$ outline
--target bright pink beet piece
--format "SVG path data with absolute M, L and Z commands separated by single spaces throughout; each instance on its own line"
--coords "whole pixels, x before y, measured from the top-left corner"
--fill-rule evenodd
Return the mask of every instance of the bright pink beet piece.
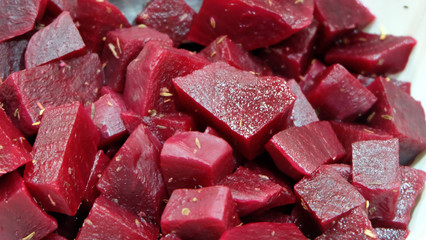
M 333 223 L 342 217 L 346 213 L 352 209 L 361 206 L 365 206 L 366 201 L 360 193 L 337 172 L 331 169 L 321 167 L 310 176 L 305 177 L 294 186 L 294 190 L 302 209 L 311 215 L 311 216 L 316 222 L 319 228 L 324 231 L 333 225 Z
M 136 58 L 147 42 L 152 41 L 158 41 L 167 46 L 172 47 L 172 40 L 167 35 L 145 26 L 140 25 L 128 28 L 118 29 L 108 32 L 103 49 L 101 58 L 105 66 L 104 70 L 105 76 L 105 84 L 118 92 L 123 92 L 125 84 L 126 69 L 129 63 Z
M 200 11 L 195 17 L 188 38 L 193 41 L 203 45 L 207 45 L 219 36 L 226 35 L 236 43 L 241 43 L 244 49 L 249 50 L 268 46 L 279 42 L 290 36 L 299 30 L 304 28 L 312 22 L 313 8 L 313 0 L 305 0 L 302 4 L 291 1 L 282 1 L 274 0 L 266 1 L 256 0 L 252 1 L 244 0 L 205 0 L 202 4 Z
M 401 165 L 408 165 L 414 160 L 415 156 L 425 149 L 426 149 L 426 127 L 425 114 L 421 104 L 414 99 L 409 95 L 394 85 L 383 78 L 379 77 L 368 87 L 376 96 L 378 100 L 371 110 L 371 113 L 367 119 L 368 124 L 373 127 L 384 131 L 399 139 L 399 157 Z
M 216 240 L 228 229 L 240 223 L 236 210 L 235 204 L 232 198 L 229 188 L 222 186 L 214 186 L 198 189 L 178 189 L 173 192 L 166 206 L 161 219 L 161 228 L 163 234 L 174 233 L 183 239 L 206 240 Z
M 54 233 L 52 233 L 48 235 L 44 238 L 41 240 L 67 240 L 66 238 Z
M 168 197 L 159 166 L 159 161 L 161 144 L 142 123 L 130 136 L 114 157 L 102 174 L 102 176 L 99 181 L 97 187 L 102 194 L 109 199 L 155 224 L 159 223 L 161 212 L 164 206 L 164 200 Z
M 253 223 L 247 224 L 242 226 L 234 227 L 226 231 L 220 238 L 220 240 L 233 240 L 237 239 L 254 240 L 267 240 L 271 239 L 290 240 L 305 240 L 307 239 L 297 227 L 294 223 L 278 223 L 260 222 L 258 223 Z
M 409 231 L 407 230 L 392 228 L 375 228 L 375 230 L 377 234 L 379 239 L 384 240 L 404 240 L 408 237 L 409 233 Z
M 30 68 L 44 64 L 52 61 L 58 59 L 71 58 L 76 56 L 85 55 L 86 47 L 74 22 L 69 12 L 63 12 L 51 23 L 34 34 L 29 41 L 25 54 L 25 64 L 26 68 Z
M 165 141 L 161 153 L 161 170 L 166 183 L 167 189 L 170 195 L 176 188 L 197 188 L 215 185 L 222 179 L 233 171 L 232 154 L 232 148 L 226 141 L 221 138 L 209 134 L 193 131 L 191 132 L 183 132 L 177 133 Z
M 339 45 L 335 46 L 328 51 L 325 57 L 326 63 L 331 64 L 338 63 L 344 66 L 351 71 L 364 74 L 376 74 L 393 73 L 398 72 L 404 69 L 407 63 L 411 51 L 417 42 L 414 38 L 406 36 L 398 36 L 386 35 L 383 40 L 383 35 L 371 34 L 361 32 L 348 37 Z
M 24 58 L 26 48 L 31 34 L 25 34 L 25 35 L 0 43 L 0 79 L 4 80 L 11 74 L 18 71 L 25 69 L 25 56 Z
M 319 109 L 319 115 L 328 119 L 347 120 L 351 120 L 361 115 L 370 109 L 377 99 L 368 89 L 361 85 L 359 81 L 342 66 L 338 64 L 336 64 L 329 67 L 318 76 L 319 79 L 316 80 L 317 84 L 311 92 L 306 95 L 313 107 Z
M 33 149 L 33 161 L 26 166 L 24 174 L 24 179 L 30 191 L 34 196 L 42 207 L 46 210 L 71 215 L 75 214 L 83 197 L 84 191 L 88 180 L 99 142 L 99 138 L 96 128 L 80 103 L 75 103 L 46 109 Z
M 0 180 L 0 235 L 3 239 L 41 239 L 57 228 L 57 224 L 54 218 L 45 213 L 35 202 L 25 186 L 23 181 L 17 172 L 15 172 L 4 176 Z M 30 236 L 29 238 L 25 237 Z
M 303 126 L 290 128 L 282 131 L 273 136 L 265 146 L 266 149 L 274 160 L 274 162 L 278 169 L 294 180 L 298 181 L 304 176 L 310 175 L 313 172 L 322 164 L 335 162 L 344 156 L 345 152 L 342 146 L 336 136 L 329 122 L 321 121 L 323 122 L 316 122 Z
M 389 140 L 378 140 L 360 141 L 352 144 L 352 178 L 353 184 L 369 202 L 368 210 L 370 219 L 380 218 L 391 219 L 395 216 L 396 203 L 399 195 L 400 183 L 401 177 L 398 158 L 398 139 L 391 139 Z
M 144 24 L 149 27 L 155 29 L 160 32 L 165 33 L 173 40 L 175 46 L 179 46 L 183 42 L 187 40 L 187 36 L 191 27 L 193 19 L 196 13 L 184 0 L 153 0 L 145 7 L 141 13 L 139 13 L 135 20 L 137 24 Z
M 210 64 L 201 70 L 196 71 L 184 77 L 176 78 L 173 80 L 181 105 L 190 111 L 194 111 L 199 116 L 209 125 L 213 127 L 225 137 L 234 147 L 238 151 L 245 157 L 249 159 L 253 159 L 258 155 L 264 151 L 264 145 L 272 135 L 280 129 L 283 119 L 289 115 L 295 100 L 295 96 L 288 87 L 284 79 L 277 77 L 258 77 L 248 72 L 237 69 L 225 63 L 219 62 Z
M 96 187 L 97 184 L 99 180 L 102 175 L 102 173 L 106 168 L 109 162 L 110 162 L 110 158 L 106 155 L 104 153 L 101 149 L 96 153 L 87 183 L 85 189 L 83 200 L 90 205 L 94 203 L 95 199 L 100 195 L 100 193 Z
M 100 60 L 96 54 L 89 54 L 80 57 L 62 61 L 55 61 L 51 63 L 13 73 L 0 86 L 0 99 L 3 103 L 6 111 L 14 123 L 23 134 L 27 136 L 35 134 L 39 127 L 38 123 L 45 107 L 52 106 L 57 106 L 78 101 L 86 105 L 90 104 L 98 98 L 99 92 L 102 85 L 102 76 Z
M 126 78 L 126 82 L 123 96 L 130 109 L 143 116 L 148 115 L 153 112 L 162 113 L 176 113 L 176 109 L 174 96 L 175 92 L 172 82 L 173 78 L 187 75 L 195 70 L 200 69 L 210 63 L 209 61 L 200 56 L 196 56 L 192 53 L 183 49 L 175 49 L 157 42 L 148 42 L 137 58 L 130 63 L 127 69 Z
M 122 239 L 123 240 L 153 240 L 157 239 L 158 233 L 158 228 L 149 223 L 135 214 L 121 207 L 103 196 L 100 196 L 95 202 L 90 212 L 78 234 L 76 240 L 91 240 L 95 239 L 112 240 Z
M 306 95 L 310 93 L 314 88 L 319 80 L 317 77 L 319 75 L 327 68 L 323 63 L 318 60 L 314 59 L 303 77 L 300 78 L 300 80 L 299 84 L 303 93 Z

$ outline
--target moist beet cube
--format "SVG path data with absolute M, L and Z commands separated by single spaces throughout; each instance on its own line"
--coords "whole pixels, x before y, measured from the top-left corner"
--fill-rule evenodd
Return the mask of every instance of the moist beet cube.
M 99 141 L 99 137 L 96 128 L 88 115 L 80 103 L 75 103 L 46 109 L 40 128 L 33 147 L 33 161 L 26 166 L 24 174 L 24 179 L 30 191 L 44 209 L 69 215 L 74 215 L 77 211 L 81 202 L 94 160 Z
M 41 239 L 57 228 L 57 224 L 53 217 L 50 216 L 41 209 L 35 202 L 25 186 L 23 181 L 18 173 L 14 172 L 4 176 L 0 180 L 0 235 L 2 239 Z
M 274 162 L 278 169 L 296 181 L 300 180 L 304 176 L 309 175 L 317 169 L 321 165 L 325 163 L 332 163 L 344 156 L 345 152 L 342 146 L 336 136 L 331 126 L 328 122 L 323 121 L 321 122 L 316 122 L 303 126 L 290 128 L 282 131 L 273 136 L 265 146 L 266 149 L 274 160 Z
M 377 234 L 379 239 L 384 240 L 406 240 L 409 234 L 409 230 L 398 229 L 394 228 L 375 228 L 375 230 Z
M 99 150 L 96 154 L 94 160 L 90 173 L 85 189 L 84 199 L 87 203 L 92 204 L 93 204 L 95 200 L 100 194 L 101 193 L 97 190 L 96 186 L 99 180 L 102 175 L 102 173 L 107 166 L 110 161 L 110 159 L 107 155 L 106 156 L 102 150 Z
M 232 156 L 232 148 L 226 141 L 218 137 L 208 134 L 192 131 L 194 132 L 181 132 L 176 134 L 165 141 L 161 153 L 161 169 L 169 193 L 178 188 L 193 188 L 211 186 L 216 184 L 227 175 L 231 173 L 233 169 Z
M 26 34 L 22 36 L 17 38 L 16 38 L 0 43 L 0 79 L 4 80 L 11 74 L 18 71 L 25 69 L 25 51 L 31 34 Z
M 245 157 L 249 159 L 253 159 L 258 155 L 264 151 L 264 145 L 272 135 L 276 133 L 280 128 L 283 120 L 290 112 L 293 106 L 295 100 L 295 96 L 288 87 L 284 79 L 276 77 L 257 77 L 251 73 L 239 70 L 225 63 L 220 62 L 213 63 L 184 77 L 176 78 L 173 81 L 175 87 L 182 107 L 194 112 L 199 116 L 209 125 L 213 127 L 221 133 L 234 147 L 238 151 Z
M 178 189 L 173 192 L 168 202 L 161 218 L 161 228 L 163 234 L 174 233 L 183 239 L 206 240 L 213 240 L 217 239 L 228 229 L 240 223 L 235 207 L 235 203 L 232 199 L 231 191 L 227 187 L 221 186 L 214 186 L 198 189 Z
M 275 223 L 259 222 L 257 223 L 253 223 L 247 224 L 242 226 L 234 227 L 226 231 L 220 238 L 220 240 L 250 239 L 265 240 L 273 239 L 288 240 L 306 240 L 306 238 L 296 225 L 292 223 Z

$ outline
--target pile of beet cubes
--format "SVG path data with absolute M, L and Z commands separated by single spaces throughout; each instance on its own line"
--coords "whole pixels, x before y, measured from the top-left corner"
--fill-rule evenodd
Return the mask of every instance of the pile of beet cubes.
M 0 3 L 0 240 L 74 239 L 81 240 L 158 240 L 318 239 L 406 239 L 411 211 L 425 183 L 426 173 L 409 166 L 420 152 L 426 149 L 426 129 L 425 114 L 421 104 L 410 96 L 410 83 L 391 79 L 386 75 L 403 70 L 416 41 L 410 37 L 369 34 L 361 30 L 376 18 L 357 0 L 204 0 L 198 14 L 182 0 L 152 0 L 131 24 L 117 7 L 106 0 L 14 0 Z

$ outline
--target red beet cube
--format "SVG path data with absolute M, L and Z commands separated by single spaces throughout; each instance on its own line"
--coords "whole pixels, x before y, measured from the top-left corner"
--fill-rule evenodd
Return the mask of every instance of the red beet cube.
M 256 240 L 267 240 L 271 239 L 290 240 L 306 240 L 306 238 L 296 225 L 292 223 L 275 223 L 260 222 L 256 223 L 252 223 L 245 225 L 231 228 L 224 233 L 220 238 L 220 240 L 233 240 L 237 239 Z
M 7 41 L 0 43 L 0 79 L 4 80 L 11 74 L 18 71 L 25 69 L 25 51 L 29 40 L 30 34 L 27 34 L 21 37 L 12 39 Z
M 288 87 L 284 79 L 276 77 L 258 77 L 248 72 L 237 69 L 225 63 L 220 62 L 211 64 L 200 70 L 196 71 L 184 77 L 176 78 L 173 81 L 182 107 L 186 107 L 189 111 L 194 111 L 208 124 L 212 126 L 217 130 L 245 157 L 249 159 L 253 159 L 258 155 L 264 151 L 264 145 L 272 135 L 276 133 L 280 128 L 283 120 L 290 112 L 293 106 L 295 100 L 295 96 Z
M 17 173 L 12 173 L 5 176 L 0 179 L 0 235 L 2 239 L 41 239 L 57 228 L 57 224 L 53 217 L 50 216 L 46 213 L 36 204 L 26 188 L 22 179 Z
M 166 206 L 161 219 L 161 228 L 163 234 L 174 233 L 183 239 L 206 240 L 214 240 L 219 239 L 223 232 L 239 223 L 239 219 L 235 208 L 235 204 L 232 198 L 229 188 L 221 186 L 214 186 L 198 189 L 178 189 L 173 192 Z
M 82 199 L 97 149 L 99 138 L 96 128 L 88 115 L 84 110 L 80 103 L 75 103 L 46 109 L 33 149 L 33 161 L 26 166 L 24 174 L 24 179 L 29 189 L 42 207 L 46 210 L 71 215 L 76 213 Z
M 109 162 L 110 162 L 110 158 L 106 155 L 104 153 L 101 149 L 96 154 L 94 160 L 87 183 L 85 189 L 84 199 L 87 203 L 92 204 L 93 204 L 95 200 L 100 194 L 101 193 L 97 190 L 96 186 L 99 180 L 102 175 L 102 173 L 106 168 Z
M 344 156 L 345 152 L 342 146 L 336 136 L 331 126 L 328 122 L 322 121 L 324 122 L 316 122 L 303 126 L 290 128 L 282 131 L 273 136 L 266 145 L 265 147 L 273 159 L 278 169 L 296 181 L 300 180 L 304 176 L 309 175 L 317 169 L 321 164 L 335 162 Z
M 407 230 L 391 228 L 375 228 L 375 230 L 377 234 L 379 239 L 384 240 L 405 240 L 408 236 L 409 235 L 409 231 Z

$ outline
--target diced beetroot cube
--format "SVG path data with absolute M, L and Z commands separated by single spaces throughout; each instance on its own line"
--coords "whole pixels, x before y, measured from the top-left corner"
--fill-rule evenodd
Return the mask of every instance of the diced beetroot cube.
M 352 169 L 351 165 L 345 164 L 326 164 L 321 166 L 323 167 L 321 168 L 330 168 L 336 171 L 337 172 L 345 179 L 349 182 L 352 183 Z
M 293 106 L 295 100 L 295 96 L 288 87 L 284 79 L 277 77 L 258 77 L 248 72 L 237 69 L 225 63 L 220 62 L 213 63 L 184 77 L 176 78 L 173 81 L 182 107 L 195 112 L 199 116 L 208 124 L 216 129 L 245 157 L 251 160 L 264 151 L 264 145 L 272 135 L 276 133 L 280 128 L 283 120 L 290 112 Z
M 33 161 L 26 166 L 24 176 L 25 181 L 29 189 L 42 207 L 48 211 L 58 212 L 70 215 L 74 215 L 78 208 L 83 197 L 84 192 L 96 154 L 99 137 L 96 128 L 88 115 L 80 103 L 70 104 L 46 109 L 33 149 Z
M 153 40 L 158 41 L 167 46 L 172 46 L 172 40 L 165 34 L 158 32 L 155 30 L 142 25 L 128 28 L 118 29 L 108 32 L 102 52 L 102 61 L 105 65 L 104 71 L 105 75 L 105 81 L 106 85 L 111 87 L 114 90 L 118 92 L 123 92 L 125 84 L 126 69 L 129 63 L 136 58 L 147 42 Z
M 410 95 L 411 93 L 411 82 L 401 81 L 392 78 L 388 78 L 387 76 L 386 80 L 392 82 L 394 85 L 398 87 L 403 91 Z M 365 76 L 361 74 L 355 74 L 354 76 L 357 78 L 364 87 L 367 87 L 373 83 L 377 77 L 373 77 Z
M 28 44 L 25 54 L 25 62 L 26 68 L 30 68 L 44 64 L 52 61 L 58 59 L 70 58 L 84 54 L 86 50 L 86 47 L 71 17 L 69 12 L 63 12 L 50 24 L 37 32 L 32 36 Z
M 47 7 L 47 11 L 55 15 L 59 15 L 61 12 L 66 11 L 73 12 L 77 5 L 77 0 L 48 0 Z
M 149 115 L 149 112 L 166 113 L 172 113 L 176 112 L 174 96 L 175 92 L 172 82 L 173 78 L 186 75 L 195 70 L 200 69 L 211 62 L 201 57 L 197 56 L 186 50 L 182 49 L 177 49 L 165 46 L 158 42 L 151 41 L 147 43 L 136 59 L 129 64 L 126 75 L 126 82 L 123 96 L 130 109 L 143 116 Z
M 286 223 L 293 223 L 293 221 L 290 215 L 285 214 L 279 210 L 281 208 L 276 208 L 264 212 L 252 214 L 243 218 L 242 221 L 243 222 L 247 224 L 247 223 L 260 222 L 265 222 Z
M 168 197 L 159 166 L 159 161 L 161 144 L 142 123 L 130 136 L 114 157 L 102 174 L 97 186 L 99 190 L 104 196 L 125 208 L 145 218 L 155 224 L 159 223 L 161 212 L 164 206 L 164 200 Z
M 145 7 L 141 13 L 139 13 L 135 20 L 137 24 L 144 24 L 155 29 L 160 32 L 168 34 L 173 41 L 175 46 L 178 46 L 187 39 L 187 36 L 191 27 L 193 19 L 196 13 L 190 6 L 188 6 L 184 0 L 153 0 Z
M 313 8 L 313 0 L 306 0 L 302 2 L 272 0 L 266 1 L 257 0 L 253 1 L 243 0 L 204 0 L 198 15 L 195 16 L 188 38 L 197 43 L 204 45 L 208 44 L 219 36 L 226 35 L 236 43 L 241 43 L 244 49 L 250 50 L 275 44 L 290 36 L 299 30 L 304 28 L 312 22 Z
M 389 140 L 373 140 L 356 142 L 352 144 L 352 178 L 353 184 L 369 202 L 368 210 L 370 219 L 380 218 L 391 219 L 395 216 L 396 203 L 399 195 L 400 183 L 401 177 L 398 158 L 398 139 L 391 139 Z
M 181 132 L 176 134 L 165 141 L 161 153 L 161 170 L 166 183 L 167 189 L 169 193 L 178 188 L 193 188 L 211 186 L 216 184 L 227 175 L 233 171 L 232 156 L 232 148 L 226 141 L 218 137 L 208 134 L 193 131 L 191 132 Z
M 305 240 L 307 239 L 294 223 L 274 223 L 260 222 L 258 223 L 252 223 L 245 225 L 231 228 L 224 233 L 220 238 L 220 240 L 233 240 L 237 239 L 256 240 L 267 240 L 271 239 L 290 240 Z
M 41 239 L 57 228 L 57 224 L 53 217 L 50 216 L 46 213 L 36 204 L 26 188 L 22 179 L 16 172 L 3 176 L 0 180 L 0 235 L 2 239 Z
M 318 60 L 314 59 L 308 69 L 306 73 L 303 77 L 301 77 L 299 84 L 303 93 L 306 95 L 310 93 L 318 83 L 319 79 L 316 77 L 319 75 L 327 68 L 325 65 Z
M 317 240 L 326 240 L 330 239 L 349 240 L 357 239 L 362 240 L 367 240 L 378 239 L 378 235 L 372 225 L 369 219 L 366 211 L 364 205 L 353 209 L 348 213 L 337 221 L 333 226 L 328 229 L 320 236 L 314 239 Z
M 35 24 L 36 19 L 40 19 L 44 12 L 48 0 L 16 0 L 12 1 L 0 1 L 0 16 L 2 16 L 0 20 L 0 42 L 4 41 L 23 34 L 32 30 Z
M 112 240 L 122 239 L 143 240 L 153 240 L 157 239 L 158 233 L 158 228 L 145 221 L 144 219 L 112 202 L 101 195 L 95 202 L 88 216 L 85 220 L 82 228 L 81 228 L 76 240 L 91 240 L 95 239 Z
M 370 109 L 377 99 L 370 91 L 360 84 L 360 82 L 341 65 L 336 64 L 327 68 L 317 79 L 317 85 L 307 96 L 309 100 L 314 107 L 319 109 L 319 115 L 328 119 L 347 120 L 351 120 L 361 115 Z
M 398 72 L 404 69 L 407 63 L 411 51 L 416 44 L 416 40 L 411 37 L 401 37 L 389 35 L 382 35 L 363 33 L 362 32 L 346 38 L 341 45 L 336 46 L 330 49 L 325 56 L 325 61 L 329 64 L 338 63 L 344 66 L 354 72 L 365 74 L 374 74 L 393 73 Z
M 100 194 L 96 187 L 97 184 L 102 175 L 102 173 L 106 168 L 109 162 L 110 162 L 110 158 L 106 155 L 104 153 L 101 149 L 96 154 L 94 160 L 87 183 L 85 189 L 84 199 L 87 203 L 92 204 L 93 204 L 95 200 Z
M 341 218 L 346 213 L 352 209 L 361 206 L 365 206 L 366 201 L 360 193 L 338 173 L 336 171 L 326 168 L 321 168 L 321 167 L 311 175 L 304 178 L 294 186 L 294 190 L 300 204 L 305 211 L 309 212 L 318 224 L 319 228 L 323 231 L 332 226 L 334 222 Z
M 129 23 L 119 9 L 108 1 L 90 0 L 77 0 L 77 6 L 74 11 L 76 24 L 85 43 L 88 50 L 92 52 L 99 53 L 101 52 L 104 44 L 103 39 L 107 34 L 110 31 L 120 28 L 130 27 Z
M 213 240 L 217 239 L 228 229 L 239 224 L 239 219 L 236 211 L 235 204 L 232 198 L 229 188 L 221 186 L 213 186 L 199 189 L 178 189 L 174 191 L 169 200 L 163 213 L 161 220 L 161 228 L 163 234 L 174 233 L 183 239 L 204 240 Z
M 28 142 L 14 125 L 4 111 L 0 107 L 0 176 L 6 173 L 10 172 L 31 161 L 32 157 L 30 153 L 32 149 L 31 145 Z
M 18 71 L 25 69 L 25 51 L 29 40 L 30 34 L 26 34 L 26 35 L 16 38 L 0 43 L 0 79 L 4 80 L 11 74 Z
M 66 238 L 54 233 L 52 233 L 50 234 L 41 240 L 67 240 Z
M 102 76 L 100 60 L 96 54 L 89 54 L 84 56 L 67 60 L 54 61 L 54 62 L 33 68 L 24 70 L 11 74 L 4 83 L 0 85 L 0 99 L 3 103 L 6 111 L 14 123 L 23 134 L 27 136 L 35 134 L 39 127 L 39 123 L 44 107 L 53 106 L 57 106 L 78 101 L 85 105 L 90 104 L 97 99 L 102 83 Z
M 168 233 L 170 234 L 167 234 L 160 238 L 160 240 L 183 240 L 177 236 L 177 235 L 173 233 Z
M 376 128 L 380 129 L 399 139 L 399 157 L 401 165 L 408 165 L 414 160 L 415 156 L 426 148 L 426 124 L 424 111 L 420 103 L 394 85 L 383 78 L 379 77 L 368 87 L 376 96 L 378 99 L 377 103 L 372 107 L 371 113 L 367 119 L 368 124 Z
M 309 175 L 317 169 L 321 164 L 335 162 L 344 156 L 345 152 L 342 146 L 336 136 L 331 126 L 328 122 L 323 121 L 321 122 L 316 122 L 303 126 L 290 128 L 282 131 L 273 136 L 265 146 L 266 149 L 273 159 L 278 169 L 296 181 L 300 180 L 304 176 Z
M 411 217 L 411 211 L 415 205 L 417 197 L 421 192 L 425 183 L 426 178 L 426 174 L 424 171 L 405 166 L 400 166 L 401 176 L 401 185 L 398 199 L 396 203 L 396 207 L 395 216 L 393 219 L 374 219 L 373 222 L 376 226 L 380 226 L 392 228 L 407 229 L 407 227 Z
M 251 71 L 258 75 L 271 75 L 271 70 L 259 60 L 250 55 L 250 53 L 243 49 L 242 46 L 235 43 L 229 38 L 225 34 L 224 36 L 220 36 L 214 40 L 199 53 L 204 56 L 212 62 L 216 62 L 221 61 L 228 63 L 230 65 L 242 70 Z
M 375 230 L 377 234 L 379 239 L 384 240 L 405 240 L 408 236 L 409 235 L 409 231 L 407 230 L 391 228 L 375 228 Z

